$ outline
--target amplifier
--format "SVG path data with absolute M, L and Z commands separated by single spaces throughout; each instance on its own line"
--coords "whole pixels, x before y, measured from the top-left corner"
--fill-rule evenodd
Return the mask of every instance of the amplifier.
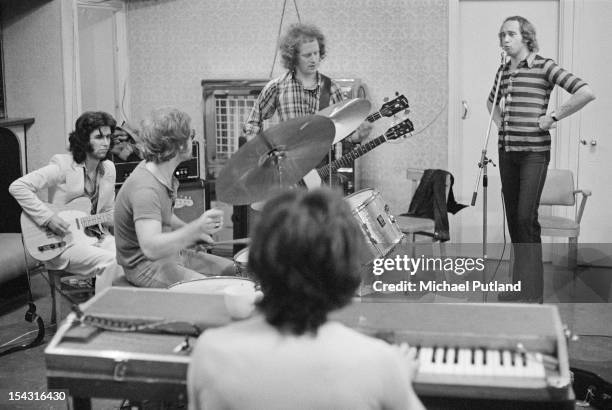
M 199 180 L 200 176 L 199 147 L 199 142 L 195 141 L 192 144 L 192 158 L 179 164 L 175 170 L 175 176 L 181 181 Z M 111 156 L 111 160 L 114 162 L 116 170 L 116 185 L 120 185 L 124 183 L 127 178 L 136 167 L 140 161 L 123 161 L 115 156 Z
M 206 208 L 205 185 L 205 181 L 199 180 L 181 181 L 178 190 L 177 197 L 175 202 L 174 213 L 181 219 L 186 222 L 190 222 L 201 216 L 204 212 Z

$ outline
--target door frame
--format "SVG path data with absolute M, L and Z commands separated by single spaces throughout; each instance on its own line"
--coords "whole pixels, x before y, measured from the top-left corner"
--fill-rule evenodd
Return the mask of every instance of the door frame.
M 449 0 L 449 27 L 448 84 L 449 88 L 448 97 L 448 119 L 449 135 L 461 136 L 461 97 L 459 93 L 461 82 L 459 75 L 460 57 L 459 53 L 460 13 L 460 2 L 473 0 Z M 578 41 L 575 31 L 578 21 L 576 9 L 580 9 L 580 5 L 575 4 L 584 0 L 550 0 L 559 3 L 559 21 L 558 64 L 570 71 L 576 71 L 579 60 L 576 53 Z M 580 134 L 580 115 L 573 115 L 558 124 L 556 139 L 551 154 L 551 168 L 564 168 L 571 169 L 577 176 L 579 153 L 578 141 Z M 456 176 L 461 168 L 461 156 L 456 154 L 462 149 L 461 139 L 457 137 L 453 138 L 448 137 L 448 170 Z M 494 133 L 495 127 L 492 127 L 488 150 L 490 150 L 496 140 Z M 461 191 L 462 184 L 470 184 L 475 181 L 466 181 L 458 177 L 459 191 Z M 556 93 L 556 99 L 552 102 L 558 107 L 561 103 L 560 93 Z M 570 210 L 564 210 L 562 215 L 570 217 L 574 213 Z M 483 105 L 487 96 L 482 96 Z M 491 76 L 492 80 L 494 72 Z
M 79 61 L 79 42 L 78 11 L 79 7 L 101 8 L 113 11 L 113 16 L 115 51 L 115 89 L 118 100 L 115 105 L 119 108 L 112 114 L 120 124 L 122 120 L 126 120 L 131 116 L 129 77 L 129 63 L 127 41 L 127 30 L 126 5 L 123 1 L 115 0 L 110 0 L 102 3 L 98 0 L 61 0 L 62 50 L 65 105 L 64 109 L 66 136 L 73 128 L 75 119 L 82 113 L 81 80 Z

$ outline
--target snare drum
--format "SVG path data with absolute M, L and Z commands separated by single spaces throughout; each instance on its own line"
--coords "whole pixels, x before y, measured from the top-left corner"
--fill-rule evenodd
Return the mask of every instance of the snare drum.
M 189 281 L 178 282 L 169 286 L 167 290 L 186 293 L 209 294 L 223 294 L 223 292 L 226 287 L 235 285 L 242 286 L 255 290 L 255 282 L 249 279 L 230 276 L 214 276 L 210 277 L 206 277 Z
M 394 216 L 389 213 L 389 206 L 385 203 L 378 191 L 371 189 L 363 189 L 345 198 L 351 207 L 353 216 L 357 219 L 374 258 L 383 257 L 389 253 L 394 247 L 402 239 L 403 235 L 396 222 Z
M 248 247 L 239 251 L 233 258 L 236 271 L 236 275 L 239 277 L 251 279 L 253 277 L 251 272 L 248 269 L 248 265 L 249 249 Z

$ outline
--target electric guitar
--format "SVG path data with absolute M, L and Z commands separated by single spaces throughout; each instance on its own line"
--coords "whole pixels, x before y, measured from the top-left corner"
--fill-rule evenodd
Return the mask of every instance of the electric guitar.
M 378 112 L 373 113 L 366 117 L 366 121 L 371 123 L 383 117 L 390 117 L 396 114 L 401 111 L 409 108 L 409 103 L 407 99 L 404 95 L 400 95 L 392 100 L 387 102 L 383 104 Z
M 349 166 L 351 162 L 387 141 L 396 139 L 402 137 L 415 130 L 411 121 L 407 118 L 398 124 L 390 128 L 382 135 L 372 140 L 367 143 L 357 147 L 347 153 L 338 159 L 324 166 L 311 170 L 304 176 L 302 180 L 304 184 L 309 190 L 321 186 L 322 181 L 329 177 L 331 173 L 337 171 L 339 168 Z
M 333 144 L 336 144 L 355 132 L 354 125 L 345 124 L 343 121 L 351 117 L 350 114 L 342 114 L 344 108 L 343 103 L 352 103 L 352 100 L 342 102 L 319 111 L 317 114 L 328 117 L 333 120 L 336 127 Z M 390 117 L 403 110 L 407 110 L 410 104 L 404 95 L 400 95 L 392 100 L 384 103 L 378 112 L 373 113 L 366 117 L 365 121 L 372 123 L 383 117 Z M 336 108 L 339 104 L 342 108 Z M 340 110 L 336 113 L 336 109 Z M 348 118 L 343 116 L 348 115 Z
M 25 247 L 32 257 L 40 261 L 47 261 L 59 255 L 63 252 L 71 245 L 75 243 L 90 245 L 95 244 L 99 239 L 94 236 L 88 236 L 85 231 L 86 228 L 113 220 L 113 211 L 92 215 L 89 213 L 91 209 L 91 203 L 89 199 L 85 197 L 80 197 L 65 205 L 59 206 L 51 204 L 47 204 L 51 210 L 64 220 L 69 223 L 69 233 L 63 236 L 57 235 L 44 227 L 38 225 L 23 211 L 20 220 Z

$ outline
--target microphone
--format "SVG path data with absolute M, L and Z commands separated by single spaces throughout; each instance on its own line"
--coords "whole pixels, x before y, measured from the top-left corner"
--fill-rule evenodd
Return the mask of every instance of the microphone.
M 507 54 L 506 54 L 505 50 L 502 50 L 501 55 L 501 62 L 502 66 L 504 63 L 505 65 L 506 59 Z

